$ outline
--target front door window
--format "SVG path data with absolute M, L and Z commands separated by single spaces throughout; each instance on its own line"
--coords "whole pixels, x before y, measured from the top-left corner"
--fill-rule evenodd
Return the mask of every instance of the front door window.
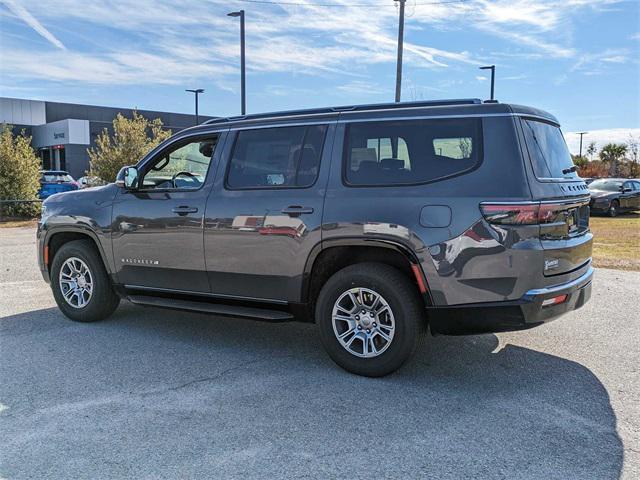
M 183 143 L 162 155 L 151 165 L 144 175 L 141 186 L 141 190 L 195 190 L 200 188 L 204 182 L 211 160 L 215 144 L 214 138 Z

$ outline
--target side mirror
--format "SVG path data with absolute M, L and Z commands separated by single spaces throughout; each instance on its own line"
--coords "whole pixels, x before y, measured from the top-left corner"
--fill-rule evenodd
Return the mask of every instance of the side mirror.
M 624 188 L 623 186 L 622 191 L 624 193 L 628 193 L 632 191 L 632 189 L 630 188 Z
M 124 188 L 128 190 L 133 190 L 137 188 L 138 174 L 137 168 L 133 166 L 126 166 L 121 169 L 118 174 L 116 178 L 115 184 L 120 187 Z

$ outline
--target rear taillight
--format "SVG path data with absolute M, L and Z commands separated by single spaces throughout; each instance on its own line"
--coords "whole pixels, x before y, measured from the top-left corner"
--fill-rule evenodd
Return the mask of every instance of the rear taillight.
M 552 223 L 563 220 L 561 216 L 566 210 L 567 204 L 545 203 L 537 202 L 539 203 L 483 203 L 479 206 L 485 219 L 492 224 L 507 225 L 531 225 Z

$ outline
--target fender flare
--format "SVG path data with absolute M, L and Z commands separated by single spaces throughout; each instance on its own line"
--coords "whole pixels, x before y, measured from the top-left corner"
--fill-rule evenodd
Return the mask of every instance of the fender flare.
M 421 265 L 417 256 L 410 247 L 400 242 L 385 239 L 375 238 L 354 237 L 342 237 L 323 240 L 315 245 L 312 249 L 306 261 L 303 273 L 300 299 L 304 303 L 308 302 L 308 298 L 311 284 L 311 276 L 315 262 L 319 255 L 326 250 L 335 247 L 344 247 L 348 246 L 361 247 L 378 247 L 385 248 L 396 251 L 403 255 L 411 265 Z M 423 271 L 423 281 L 427 281 Z M 427 297 L 429 295 L 427 290 Z
M 95 245 L 102 260 L 108 275 L 113 276 L 114 274 L 112 262 L 109 262 L 109 258 L 105 253 L 101 242 L 94 230 L 87 226 L 79 225 L 61 225 L 59 226 L 49 227 L 46 231 L 43 242 L 43 247 L 48 247 L 53 237 L 54 236 L 61 233 L 78 233 L 89 237 Z

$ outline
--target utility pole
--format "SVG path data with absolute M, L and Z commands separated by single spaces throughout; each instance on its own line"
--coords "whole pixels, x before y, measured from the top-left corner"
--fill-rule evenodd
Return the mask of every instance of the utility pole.
M 581 159 L 582 155 L 583 137 L 583 135 L 587 134 L 589 132 L 576 132 L 580 135 L 579 152 L 579 156 Z
M 395 102 L 400 102 L 401 98 L 402 69 L 403 49 L 404 23 L 404 18 L 405 6 L 406 0 L 393 0 L 399 3 L 399 25 L 398 34 L 397 57 L 396 87 L 395 94 Z
M 491 70 L 491 85 L 490 100 L 494 101 L 494 95 L 495 75 L 495 65 L 489 65 L 491 66 L 486 66 L 478 67 L 482 70 L 487 70 L 487 69 Z
M 246 114 L 246 95 L 245 72 L 245 10 L 241 10 L 237 11 L 226 14 L 231 17 L 240 17 L 240 32 L 241 54 L 241 114 L 244 115 Z
M 198 95 L 202 93 L 204 93 L 204 89 L 199 88 L 201 89 L 186 89 L 185 91 L 189 92 L 194 93 L 195 97 L 195 124 L 197 125 L 199 124 L 198 103 Z

